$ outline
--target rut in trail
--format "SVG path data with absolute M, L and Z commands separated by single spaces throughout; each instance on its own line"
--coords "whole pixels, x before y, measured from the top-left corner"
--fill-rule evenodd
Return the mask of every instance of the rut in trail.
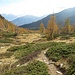
M 45 55 L 45 54 L 48 49 L 45 50 L 44 50 L 37 56 L 36 60 L 38 60 L 46 63 L 48 67 L 49 73 L 51 75 L 63 75 L 62 72 L 58 71 L 58 70 L 55 66 L 53 61 L 49 60 L 48 59 Z

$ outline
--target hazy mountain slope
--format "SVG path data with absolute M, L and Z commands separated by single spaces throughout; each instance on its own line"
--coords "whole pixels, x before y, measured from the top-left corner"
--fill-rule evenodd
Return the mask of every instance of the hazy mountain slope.
M 43 18 L 45 16 L 41 17 L 38 17 L 30 15 L 25 15 L 27 16 L 23 16 L 13 20 L 14 21 L 10 21 L 16 25 L 21 26 L 19 25 L 28 24 L 34 22 Z
M 19 33 L 27 32 L 29 30 L 15 26 L 14 24 L 8 21 L 2 16 L 0 14 L 0 30 L 10 32 L 15 32 L 15 31 Z
M 70 18 L 71 24 L 74 24 L 75 22 L 75 8 L 69 8 L 71 9 L 67 9 L 55 14 L 57 21 L 57 23 L 59 23 L 63 25 L 64 25 L 64 20 L 65 22 L 66 18 Z M 31 23 L 29 24 L 25 24 L 20 27 L 24 27 L 30 29 L 38 29 L 41 22 L 43 22 L 46 27 L 48 22 L 48 21 L 50 18 L 51 14 L 46 17 L 36 22 Z
M 8 14 L 0 14 L 4 17 L 6 18 L 4 19 L 8 19 L 6 20 L 11 21 L 17 18 L 19 16 L 17 16 L 10 14 L 6 15 Z

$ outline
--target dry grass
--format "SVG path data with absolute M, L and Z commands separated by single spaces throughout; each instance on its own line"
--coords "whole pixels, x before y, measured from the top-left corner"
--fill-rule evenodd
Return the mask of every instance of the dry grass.
M 53 40 L 50 42 L 62 42 L 71 43 L 75 43 L 75 37 L 71 37 L 70 39 L 66 40 L 60 40 L 60 36 L 59 38 Z
M 20 43 L 24 43 L 29 42 L 30 43 L 34 41 L 35 40 L 36 40 L 40 39 L 41 35 L 39 34 L 35 34 L 37 33 L 33 34 L 29 34 L 19 35 L 15 38 L 17 39 L 13 38 L 11 39 L 15 39 L 14 42 L 15 40 L 17 44 L 18 42 L 17 41 L 21 42 Z M 1 64 L 7 64 L 11 63 L 12 64 L 17 61 L 14 57 L 14 56 L 9 57 L 11 58 L 1 58 L 0 60 Z M 5 46 L 4 42 L 2 47 L 0 44 L 0 54 L 8 52 L 7 51 L 7 49 L 13 46 L 15 46 L 15 43 L 13 44 L 11 44 L 7 46 Z M 20 45 L 21 45 L 22 44 L 20 44 Z
M 19 35 L 15 38 L 13 38 L 16 43 L 20 42 L 20 43 L 24 44 L 23 43 L 29 42 L 30 43 L 34 41 L 35 41 L 39 42 L 36 40 L 38 40 L 42 39 L 40 34 L 36 33 L 32 33 L 34 34 L 29 34 Z M 14 57 L 15 56 L 12 56 L 9 58 L 0 59 L 0 61 L 2 65 L 5 64 L 12 64 L 17 61 Z M 59 38 L 53 40 L 50 42 L 60 42 L 73 43 L 75 42 L 75 37 L 71 37 L 70 39 L 66 40 L 60 40 L 60 36 Z M 34 58 L 41 61 L 42 61 L 46 63 L 48 62 L 49 63 L 48 59 L 45 57 L 44 52 L 48 51 L 46 50 L 47 51 L 42 51 L 40 55 L 39 54 L 37 58 Z M 7 46 L 2 46 L 5 48 L 0 48 L 0 53 L 5 53 L 7 50 L 9 48 L 15 45 L 16 44 L 13 45 L 11 44 Z M 65 60 L 59 60 L 58 63 L 59 64 L 64 62 L 65 65 L 67 63 L 63 61 Z M 47 66 L 51 66 L 49 67 L 49 71 L 50 70 L 53 72 L 52 70 L 54 70 L 50 68 L 51 67 L 53 68 L 55 66 L 51 65 L 52 66 L 49 65 Z M 47 42 L 49 41 L 44 41 Z M 18 44 L 20 45 L 22 44 L 20 44 Z M 56 70 L 55 69 L 55 71 L 56 71 Z
M 36 40 L 39 40 L 41 36 L 41 35 L 36 33 L 34 34 L 30 34 L 20 35 L 16 37 L 18 41 L 23 42 L 21 43 L 29 42 L 30 43 Z

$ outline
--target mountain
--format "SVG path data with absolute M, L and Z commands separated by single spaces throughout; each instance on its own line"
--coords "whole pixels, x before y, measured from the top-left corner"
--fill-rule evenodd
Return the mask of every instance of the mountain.
M 14 24 L 8 21 L 1 15 L 0 16 L 0 31 L 11 32 L 15 33 L 14 32 L 20 33 L 24 33 L 28 31 L 29 30 L 19 27 L 15 26 Z
M 24 16 L 17 18 L 12 21 L 11 22 L 18 26 L 25 24 L 28 24 L 34 22 L 43 18 L 45 16 L 39 17 L 38 17 L 30 15 L 25 15 L 27 16 Z
M 17 16 L 10 14 L 1 14 L 4 18 L 5 16 L 5 20 L 6 19 L 9 21 L 11 21 L 17 18 Z
M 64 21 L 68 18 L 70 18 L 71 25 L 72 24 L 74 24 L 75 22 L 75 8 L 68 8 L 70 9 L 66 9 L 58 13 L 55 13 L 56 18 L 57 20 L 57 24 L 61 24 L 64 25 Z M 46 17 L 40 20 L 29 24 L 25 24 L 19 27 L 23 27 L 24 29 L 24 27 L 30 29 L 38 29 L 40 25 L 41 22 L 44 23 L 45 27 L 46 27 L 50 18 L 50 16 L 53 14 L 51 14 Z

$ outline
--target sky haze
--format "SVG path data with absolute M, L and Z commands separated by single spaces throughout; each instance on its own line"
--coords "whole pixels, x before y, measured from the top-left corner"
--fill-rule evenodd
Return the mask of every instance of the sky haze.
M 53 13 L 54 10 L 55 14 L 57 12 L 59 12 L 65 9 L 75 7 L 75 1 L 73 0 L 0 0 L 0 14 L 12 14 L 20 16 L 25 15 L 29 15 L 40 16 L 47 15 Z

